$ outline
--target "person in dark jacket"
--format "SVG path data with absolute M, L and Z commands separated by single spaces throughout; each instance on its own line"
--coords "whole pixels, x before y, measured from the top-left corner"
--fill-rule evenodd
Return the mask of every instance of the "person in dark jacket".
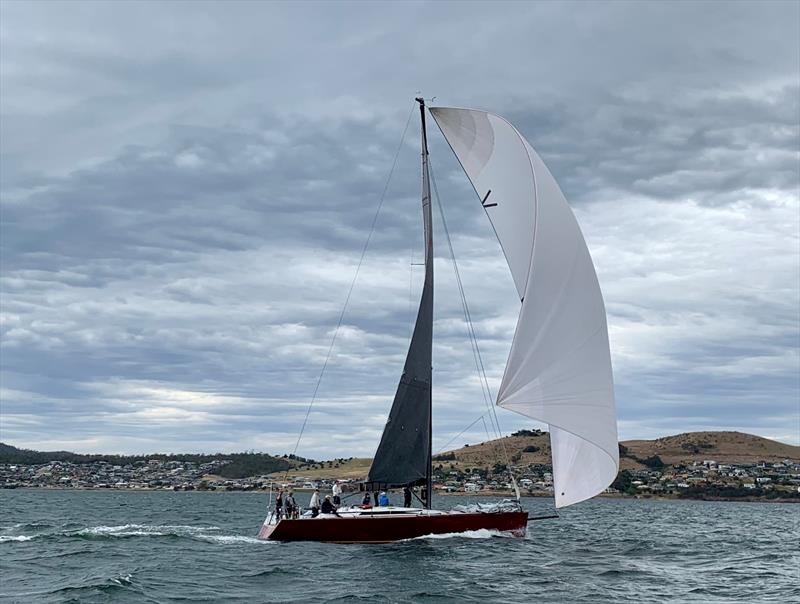
M 286 508 L 286 514 L 287 518 L 292 519 L 297 518 L 298 512 L 298 507 L 296 501 L 294 497 L 293 491 L 289 491 L 288 495 L 287 495 L 285 504 Z
M 276 498 L 275 509 L 276 518 L 279 520 L 283 517 L 284 500 L 283 497 L 283 490 L 281 489 L 278 493 Z
M 403 489 L 404 501 L 404 507 L 407 507 L 405 508 L 411 507 L 412 497 L 412 493 L 410 488 L 407 484 Z
M 371 497 L 369 492 L 365 492 L 364 496 L 362 500 L 362 507 L 372 507 L 371 502 Z
M 326 495 L 322 503 L 321 510 L 321 514 L 331 514 L 339 516 L 331 500 L 331 495 Z

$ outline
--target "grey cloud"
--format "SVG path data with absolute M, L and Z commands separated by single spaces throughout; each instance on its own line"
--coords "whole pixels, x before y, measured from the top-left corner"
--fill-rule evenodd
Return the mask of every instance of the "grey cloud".
M 733 426 L 787 439 L 786 421 L 797 415 L 797 218 L 800 61 L 797 5 L 776 3 L 610 4 L 394 4 L 204 4 L 203 12 L 178 4 L 1 4 L 0 149 L 3 437 L 21 445 L 45 447 L 49 441 L 84 450 L 152 450 L 168 441 L 172 448 L 290 451 L 325 354 L 416 89 L 440 96 L 436 103 L 486 107 L 510 117 L 540 152 L 576 209 L 599 270 L 609 313 L 623 437 L 650 436 L 690 429 Z M 416 114 L 410 128 L 301 451 L 313 456 L 372 453 L 403 361 L 420 280 L 408 267 L 420 258 L 419 177 Z M 501 252 L 465 178 L 440 137 L 431 133 L 434 166 L 491 383 L 496 389 L 510 345 L 518 304 Z M 441 445 L 485 410 L 441 230 L 437 225 L 436 440 Z M 507 430 L 529 425 L 527 420 L 502 414 Z M 463 438 L 485 440 L 481 425 Z

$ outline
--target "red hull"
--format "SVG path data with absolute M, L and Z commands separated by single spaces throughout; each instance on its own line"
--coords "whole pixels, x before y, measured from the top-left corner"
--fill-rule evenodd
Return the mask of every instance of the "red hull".
M 499 512 L 497 513 L 450 513 L 430 515 L 364 515 L 353 518 L 339 518 L 282 520 L 276 525 L 263 525 L 258 538 L 281 541 L 310 541 L 344 543 L 384 543 L 433 534 L 455 533 L 485 529 L 508 532 L 524 537 L 528 519 L 527 512 Z

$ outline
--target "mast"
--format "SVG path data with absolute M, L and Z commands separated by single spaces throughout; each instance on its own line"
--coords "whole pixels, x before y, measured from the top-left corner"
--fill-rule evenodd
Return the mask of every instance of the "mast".
M 374 491 L 405 487 L 424 486 L 426 491 L 425 505 L 430 510 L 432 486 L 432 449 L 431 410 L 433 299 L 433 260 L 432 215 L 424 99 L 416 98 L 420 105 L 421 118 L 422 180 L 422 203 L 425 246 L 425 279 L 416 320 L 403 370 L 383 433 L 366 480 L 362 485 L 362 489 Z
M 420 104 L 421 130 L 422 182 L 422 202 L 425 245 L 425 286 L 430 292 L 430 304 L 433 305 L 433 240 L 432 217 L 429 171 L 425 107 L 425 103 L 423 97 L 418 97 L 414 99 Z M 426 499 L 425 504 L 427 509 L 431 509 L 432 495 L 432 386 L 428 392 L 428 441 L 426 483 Z M 430 343 L 432 359 L 432 338 Z

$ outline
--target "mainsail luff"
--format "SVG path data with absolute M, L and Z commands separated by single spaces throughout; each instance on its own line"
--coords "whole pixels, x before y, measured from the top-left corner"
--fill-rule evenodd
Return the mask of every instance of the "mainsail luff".
M 512 125 L 502 118 L 482 111 L 450 108 L 431 108 L 431 113 L 471 181 L 498 236 L 522 302 L 517 328 L 496 403 L 501 406 L 550 424 L 556 506 L 563 507 L 596 495 L 612 482 L 619 468 L 615 407 L 605 311 L 592 261 L 576 220 L 559 187 L 539 156 Z
M 425 286 L 429 288 L 430 322 L 430 345 L 428 349 L 428 364 L 429 368 L 428 379 L 429 386 L 428 395 L 427 422 L 428 426 L 428 439 L 425 500 L 425 505 L 429 510 L 432 506 L 432 389 L 433 299 L 433 277 L 434 259 L 433 242 L 432 203 L 430 183 L 426 120 L 424 99 L 420 97 L 415 99 L 420 104 L 421 126 L 422 185 L 423 224 L 425 241 Z
M 366 482 L 376 488 L 389 488 L 410 485 L 426 485 L 426 506 L 430 509 L 432 436 L 431 411 L 433 304 L 433 244 L 432 217 L 424 100 L 416 99 L 420 104 L 422 133 L 421 137 L 422 159 L 422 204 L 425 247 L 425 275 L 422 295 L 414 329 L 402 374 L 383 434 L 368 474 Z

